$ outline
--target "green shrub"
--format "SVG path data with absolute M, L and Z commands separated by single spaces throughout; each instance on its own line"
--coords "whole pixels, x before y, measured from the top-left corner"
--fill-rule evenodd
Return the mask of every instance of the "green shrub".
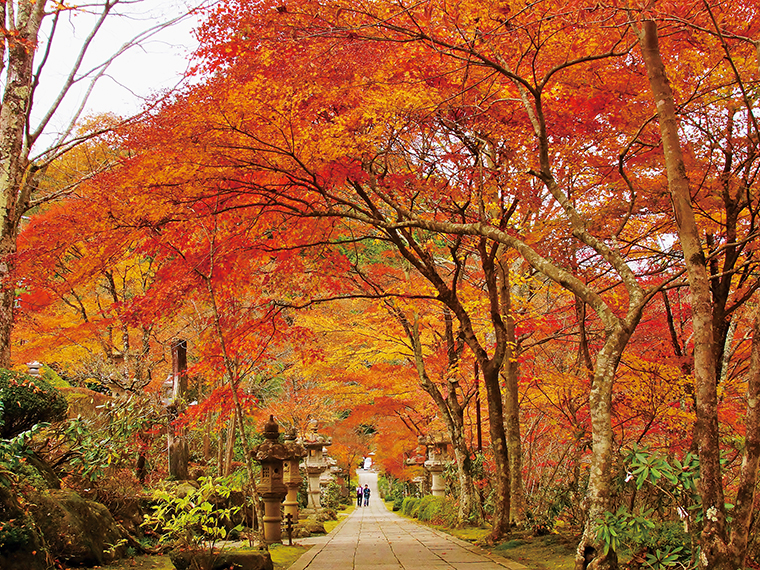
M 412 516 L 421 520 L 428 520 L 421 518 L 421 514 L 428 509 L 429 505 L 435 502 L 436 499 L 437 498 L 431 495 L 427 495 L 422 497 L 416 508 L 416 512 Z
M 422 521 L 430 522 L 434 524 L 450 527 L 456 526 L 457 522 L 457 507 L 451 500 L 446 497 L 439 497 L 427 496 L 421 500 L 418 515 L 418 519 Z
M 418 518 L 420 509 L 423 504 L 425 497 L 419 499 L 413 506 L 410 513 L 410 516 L 414 518 Z
M 323 491 L 320 501 L 323 507 L 334 510 L 340 510 L 341 505 L 344 501 L 343 494 L 344 488 L 335 481 L 330 481 Z
M 403 515 L 410 516 L 414 516 L 412 513 L 414 509 L 418 504 L 420 500 L 412 497 L 408 497 L 404 499 L 403 498 L 401 511 Z
M 61 420 L 65 418 L 68 405 L 64 396 L 46 381 L 40 378 L 36 378 L 23 373 L 0 369 L 0 438 L 9 439 L 21 433 L 29 430 L 36 424 Z
M 393 504 L 392 510 L 395 512 L 395 511 L 399 511 L 402 509 L 405 498 L 401 497 L 394 499 Z
M 215 478 L 200 477 L 200 488 L 191 490 L 184 496 L 176 495 L 176 488 L 169 490 L 160 489 L 153 492 L 153 499 L 156 503 L 152 515 L 146 515 L 142 526 L 147 527 L 160 536 L 160 544 L 169 544 L 181 550 L 185 549 L 195 553 L 206 553 L 208 561 L 212 563 L 225 547 L 224 541 L 230 537 L 230 533 L 242 531 L 242 524 L 230 529 L 232 518 L 241 510 L 239 506 L 226 508 L 217 506 L 219 498 L 228 499 L 232 492 L 242 490 L 232 482 L 232 478 Z M 215 548 L 221 541 L 220 550 Z

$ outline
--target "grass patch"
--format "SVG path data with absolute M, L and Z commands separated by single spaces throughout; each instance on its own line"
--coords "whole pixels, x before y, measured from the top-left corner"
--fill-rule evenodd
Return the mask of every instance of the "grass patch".
M 289 546 L 281 544 L 273 544 L 269 546 L 269 550 L 273 564 L 275 570 L 283 570 L 290 567 L 293 564 L 307 551 L 312 547 L 308 546 L 298 545 Z
M 479 543 L 483 542 L 490 532 L 490 528 L 482 527 L 465 527 L 460 529 L 454 528 L 435 527 L 440 530 L 467 542 L 475 543 Z
M 515 532 L 508 540 L 489 549 L 493 554 L 513 560 L 522 564 L 533 570 L 573 570 L 577 538 L 565 535 L 556 534 L 534 537 L 527 533 Z
M 338 526 L 342 521 L 344 517 L 341 517 L 337 520 L 329 520 L 324 522 L 323 525 L 324 523 L 325 532 L 328 534 Z
M 496 549 L 499 550 L 506 550 L 518 547 L 527 544 L 526 540 L 518 539 L 513 539 L 499 545 Z

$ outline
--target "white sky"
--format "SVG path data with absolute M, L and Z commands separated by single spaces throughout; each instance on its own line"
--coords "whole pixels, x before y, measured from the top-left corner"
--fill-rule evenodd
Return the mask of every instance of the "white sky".
M 174 87 L 180 80 L 188 65 L 189 55 L 197 45 L 192 31 L 198 20 L 189 18 L 162 31 L 123 54 L 108 68 L 107 75 L 100 79 L 88 101 L 84 115 L 111 112 L 123 116 L 135 114 L 142 107 L 144 99 L 158 92 Z M 90 69 L 107 59 L 135 36 L 159 23 L 170 20 L 188 11 L 190 6 L 199 6 L 205 0 L 141 0 L 121 7 L 118 15 L 110 15 L 94 41 L 83 69 Z M 95 18 L 80 12 L 70 12 L 60 23 L 54 42 L 51 60 L 46 66 L 42 82 L 37 93 L 34 116 L 39 117 L 58 93 L 60 85 L 67 75 L 84 39 L 88 34 Z M 79 89 L 74 89 L 67 98 L 63 107 L 49 127 L 50 135 L 66 126 L 84 94 L 84 85 Z

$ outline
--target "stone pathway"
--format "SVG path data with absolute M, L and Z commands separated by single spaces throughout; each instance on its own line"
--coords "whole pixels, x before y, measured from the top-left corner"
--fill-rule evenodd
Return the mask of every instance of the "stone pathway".
M 478 547 L 399 516 L 387 509 L 379 498 L 376 472 L 359 470 L 360 485 L 368 484 L 372 492 L 369 507 L 358 508 L 326 536 L 298 541 L 304 544 L 314 544 L 313 548 L 302 556 L 289 570 L 494 570 L 506 568 L 512 570 L 528 570 L 523 565 L 494 557 Z

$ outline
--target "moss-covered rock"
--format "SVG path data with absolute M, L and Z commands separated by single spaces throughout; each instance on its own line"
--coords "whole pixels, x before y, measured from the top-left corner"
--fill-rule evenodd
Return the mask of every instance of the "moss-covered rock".
M 44 537 L 50 553 L 54 557 L 68 565 L 83 566 L 101 565 L 123 555 L 125 547 L 119 545 L 125 534 L 106 507 L 100 503 L 84 499 L 75 492 L 68 490 L 53 490 L 30 496 L 32 515 Z
M 58 421 L 65 418 L 68 405 L 65 397 L 42 378 L 33 377 L 27 374 L 8 370 L 0 369 L 0 438 L 9 439 L 32 428 L 36 423 Z

